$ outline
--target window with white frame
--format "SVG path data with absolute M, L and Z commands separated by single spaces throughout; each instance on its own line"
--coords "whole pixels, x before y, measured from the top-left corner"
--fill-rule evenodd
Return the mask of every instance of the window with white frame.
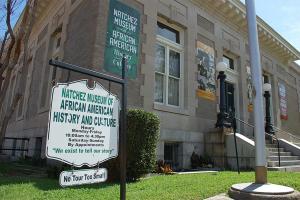
M 182 38 L 181 32 L 173 28 L 159 22 L 157 24 L 157 39 L 155 61 L 155 86 L 154 99 L 156 103 L 167 105 L 176 106 L 180 106 L 181 104 L 180 96 L 182 95 L 182 87 L 183 71 L 182 67 L 183 59 L 183 47 L 182 42 L 180 38 Z

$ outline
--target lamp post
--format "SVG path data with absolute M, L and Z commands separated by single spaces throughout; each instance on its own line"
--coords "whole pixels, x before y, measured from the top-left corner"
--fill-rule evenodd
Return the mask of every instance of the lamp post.
M 269 133 L 270 134 L 274 134 L 274 131 L 271 123 L 270 106 L 270 98 L 271 84 L 269 83 L 265 83 L 263 86 L 265 101 L 265 111 L 266 115 L 265 117 L 266 121 L 265 126 L 265 132 Z
M 226 110 L 225 103 L 225 81 L 226 77 L 225 72 L 228 66 L 227 65 L 225 62 L 219 62 L 216 67 L 216 69 L 219 73 L 217 79 L 221 80 L 220 81 L 220 99 L 219 108 L 220 112 L 218 113 L 217 118 L 216 127 L 221 128 L 223 128 L 225 124 L 226 127 L 226 117 L 225 108 Z

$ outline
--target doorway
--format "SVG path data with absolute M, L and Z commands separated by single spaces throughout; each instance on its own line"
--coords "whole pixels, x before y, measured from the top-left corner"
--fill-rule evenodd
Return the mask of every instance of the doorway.
M 234 89 L 234 84 L 227 82 L 225 82 L 225 109 L 226 113 L 230 113 L 231 111 L 235 111 L 235 103 L 234 96 L 235 98 Z

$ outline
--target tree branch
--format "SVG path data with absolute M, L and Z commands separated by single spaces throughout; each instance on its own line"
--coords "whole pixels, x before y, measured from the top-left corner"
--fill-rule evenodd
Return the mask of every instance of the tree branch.
M 7 39 L 9 33 L 7 30 L 4 35 L 4 37 L 1 45 L 0 54 L 0 69 L 2 67 L 2 63 L 1 60 L 4 50 Z
M 8 67 L 11 55 L 15 42 L 15 36 L 14 34 L 11 26 L 12 2 L 11 0 L 7 0 L 6 11 L 7 12 L 6 17 L 6 22 L 7 30 L 10 36 L 10 43 L 8 47 L 7 53 L 6 53 L 4 61 L 0 69 L 0 76 L 2 76 L 6 68 Z
M 12 73 L 13 67 L 16 65 L 19 58 L 21 52 L 21 48 L 22 40 L 23 39 L 25 30 L 28 24 L 28 20 L 29 10 L 28 6 L 29 2 L 27 2 L 20 26 L 19 30 L 14 38 L 14 42 L 12 40 L 9 46 L 9 53 L 6 54 L 5 60 L 2 68 L 0 68 L 0 77 L 6 70 L 6 74 L 4 78 L 4 83 L 1 89 L 0 94 L 0 102 L 4 102 L 3 101 L 6 95 Z M 10 13 L 11 8 L 7 7 L 8 13 Z M 0 104 L 0 109 L 3 105 L 4 104 Z M 9 22 L 7 26 L 9 26 L 11 26 Z M 10 28 L 8 27 L 8 31 L 10 32 L 9 30 Z M 9 2 L 11 1 L 9 0 L 6 1 Z M 13 55 L 12 50 L 14 50 Z M 9 5 L 10 4 L 8 2 L 8 7 Z M 11 58 L 11 53 L 12 55 L 12 57 Z

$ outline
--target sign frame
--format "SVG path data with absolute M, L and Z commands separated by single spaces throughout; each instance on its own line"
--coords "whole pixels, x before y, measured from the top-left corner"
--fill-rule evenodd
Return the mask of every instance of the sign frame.
M 49 65 L 60 68 L 76 72 L 93 77 L 98 78 L 121 85 L 122 89 L 121 107 L 120 122 L 119 142 L 120 148 L 119 147 L 120 165 L 120 200 L 126 200 L 126 149 L 127 121 L 126 111 L 127 109 L 127 84 L 128 84 L 126 72 L 127 70 L 127 60 L 124 54 L 123 56 L 122 61 L 122 76 L 121 78 L 109 75 L 96 71 L 92 70 L 87 67 L 82 67 L 52 59 L 49 60 Z

